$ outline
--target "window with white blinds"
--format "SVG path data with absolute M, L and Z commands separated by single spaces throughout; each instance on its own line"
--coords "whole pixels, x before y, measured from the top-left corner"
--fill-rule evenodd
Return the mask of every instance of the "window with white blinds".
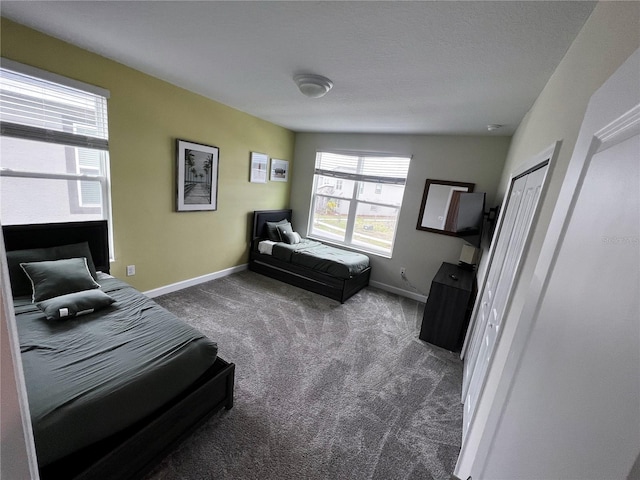
M 109 91 L 3 59 L 0 71 L 0 219 L 4 225 L 110 219 L 109 153 L 107 103 Z
M 349 246 L 355 249 L 390 257 L 392 253 L 408 170 L 410 163 L 410 157 L 351 153 L 317 152 L 311 213 L 308 230 L 309 236 L 331 242 Z

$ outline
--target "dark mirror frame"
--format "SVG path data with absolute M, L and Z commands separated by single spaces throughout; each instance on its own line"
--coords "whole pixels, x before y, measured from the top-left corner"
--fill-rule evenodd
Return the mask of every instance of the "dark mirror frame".
M 454 187 L 467 187 L 466 191 L 470 193 L 474 191 L 475 185 L 474 183 L 460 182 L 443 180 L 427 179 L 426 182 L 418 219 L 416 229 L 419 230 L 442 234 L 456 237 L 459 235 L 454 231 L 448 231 L 444 229 L 439 229 L 428 227 L 422 225 L 425 214 L 425 209 L 427 205 L 429 192 L 432 185 L 442 185 Z

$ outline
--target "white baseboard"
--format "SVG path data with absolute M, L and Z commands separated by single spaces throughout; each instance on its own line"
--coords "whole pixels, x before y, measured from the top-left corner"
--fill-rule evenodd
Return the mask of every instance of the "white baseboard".
M 241 264 L 227 269 L 171 284 L 144 292 L 145 295 L 152 298 L 177 291 L 189 287 L 217 279 L 222 278 L 247 269 L 249 264 Z M 427 296 L 407 290 L 399 288 L 380 282 L 370 280 L 369 285 L 395 294 L 421 302 L 426 303 Z
M 369 285 L 395 294 L 415 300 L 426 304 L 427 296 L 417 293 L 399 288 L 390 285 L 375 281 L 370 281 Z
M 189 287 L 227 276 L 247 269 L 249 264 L 244 264 L 236 266 L 227 269 L 182 281 L 147 291 L 142 293 L 151 298 L 170 293 Z

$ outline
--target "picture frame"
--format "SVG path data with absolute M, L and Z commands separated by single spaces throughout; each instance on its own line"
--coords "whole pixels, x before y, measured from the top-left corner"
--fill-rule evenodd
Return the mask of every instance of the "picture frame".
M 250 159 L 250 182 L 255 183 L 266 183 L 267 179 L 267 173 L 268 161 L 269 157 L 265 154 L 257 152 L 251 152 Z
M 176 139 L 177 176 L 176 174 L 177 190 L 176 211 L 217 211 L 218 174 L 219 166 L 219 151 L 217 147 L 184 140 Z
M 289 161 L 279 159 L 271 158 L 270 179 L 271 181 L 284 182 L 288 182 Z

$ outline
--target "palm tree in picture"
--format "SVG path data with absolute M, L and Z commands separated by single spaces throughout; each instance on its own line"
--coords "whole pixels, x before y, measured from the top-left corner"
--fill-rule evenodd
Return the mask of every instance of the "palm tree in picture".
M 211 183 L 211 179 L 209 173 L 210 170 L 212 165 L 213 155 L 209 154 L 204 164 L 203 168 L 205 172 L 206 182 L 207 187 L 210 187 Z
M 193 167 L 189 170 L 191 170 L 192 175 L 192 179 L 195 183 L 196 177 L 196 169 L 197 168 Z

